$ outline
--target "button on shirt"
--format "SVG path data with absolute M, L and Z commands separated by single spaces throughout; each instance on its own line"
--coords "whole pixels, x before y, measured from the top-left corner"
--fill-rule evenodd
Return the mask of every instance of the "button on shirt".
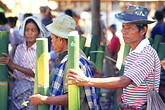
M 126 88 L 123 88 L 123 90 L 122 99 L 123 103 L 127 104 L 131 106 L 136 106 L 136 108 L 140 108 L 142 105 L 146 103 L 147 99 L 147 86 L 144 80 L 146 79 L 146 80 L 151 88 L 153 88 L 154 78 L 154 72 L 155 74 L 155 90 L 159 91 L 160 75 L 160 69 L 161 67 L 159 58 L 156 52 L 149 44 L 149 43 L 148 39 L 143 39 L 134 50 L 130 52 L 128 56 L 126 57 L 124 62 L 125 62 L 124 76 L 125 76 L 131 79 L 132 81 L 131 85 L 130 83 Z
M 13 61 L 15 63 L 19 65 L 28 69 L 31 69 L 35 74 L 35 70 L 36 56 L 36 43 L 30 47 L 28 48 L 27 49 L 26 42 L 22 43 L 24 44 L 21 44 L 17 47 Z M 21 79 L 28 80 L 34 82 L 34 77 L 32 77 L 28 76 L 21 72 L 15 69 L 14 69 L 13 73 L 15 78 L 19 80 L 23 80 Z

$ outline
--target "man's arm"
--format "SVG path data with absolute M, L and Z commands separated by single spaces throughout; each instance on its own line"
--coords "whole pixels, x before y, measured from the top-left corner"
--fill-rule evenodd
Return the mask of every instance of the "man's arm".
M 123 88 L 119 88 L 117 91 L 117 103 L 118 105 L 121 100 L 122 95 L 123 91 Z
M 72 82 L 71 83 L 67 83 L 66 85 L 77 84 L 75 85 L 84 86 L 90 86 L 98 88 L 111 89 L 123 88 L 127 87 L 131 82 L 132 84 L 132 80 L 125 76 L 114 77 L 104 78 L 89 78 L 84 75 L 81 71 L 78 71 L 71 69 L 67 71 L 70 73 L 67 76 L 67 80 L 72 80 Z
M 37 106 L 41 104 L 57 105 L 68 105 L 68 95 L 64 95 L 54 96 L 44 96 L 39 94 L 35 94 L 37 95 L 30 96 L 29 100 L 30 102 L 33 106 Z

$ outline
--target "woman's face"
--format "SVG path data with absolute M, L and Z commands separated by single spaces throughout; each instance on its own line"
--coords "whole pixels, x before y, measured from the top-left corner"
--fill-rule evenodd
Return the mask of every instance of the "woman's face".
M 37 24 L 32 23 L 34 22 L 30 22 L 26 24 L 25 29 L 25 33 L 24 31 L 26 41 L 27 43 L 34 44 L 36 41 L 37 36 L 38 38 L 39 32 L 39 31 L 36 25 Z

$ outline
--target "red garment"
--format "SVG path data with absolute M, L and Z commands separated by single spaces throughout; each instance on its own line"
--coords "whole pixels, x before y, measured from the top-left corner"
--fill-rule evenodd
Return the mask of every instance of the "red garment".
M 115 53 L 118 52 L 118 48 L 120 48 L 118 46 L 120 45 L 120 41 L 118 37 L 115 35 L 114 35 L 111 40 L 109 45 L 110 51 L 111 52 Z

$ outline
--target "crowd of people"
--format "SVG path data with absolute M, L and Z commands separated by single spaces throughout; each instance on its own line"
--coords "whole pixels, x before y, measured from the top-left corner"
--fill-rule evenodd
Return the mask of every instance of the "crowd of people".
M 98 88 L 111 89 L 118 89 L 117 98 L 117 102 L 121 110 L 145 110 L 147 107 L 147 83 L 152 88 L 159 92 L 161 65 L 165 70 L 165 59 L 161 62 L 157 53 L 150 45 L 150 41 L 146 38 L 147 29 L 149 24 L 156 22 L 155 20 L 148 19 L 149 10 L 145 7 L 140 6 L 130 5 L 125 12 L 115 14 L 115 18 L 122 22 L 122 31 L 124 42 L 131 45 L 131 51 L 124 61 L 125 67 L 123 76 L 103 78 L 100 76 L 96 78 L 97 74 L 101 74 L 101 73 L 92 62 L 88 60 L 84 53 L 80 49 L 79 64 L 80 69 L 79 71 L 71 69 L 68 70 L 68 34 L 72 31 L 76 30 L 80 36 L 86 33 L 85 32 L 84 28 L 79 25 L 80 16 L 71 9 L 66 9 L 64 13 L 54 18 L 51 13 L 51 9 L 49 7 L 45 6 L 40 7 L 40 11 L 42 15 L 42 21 L 41 21 L 30 13 L 24 15 L 23 22 L 18 28 L 16 25 L 18 17 L 10 17 L 6 18 L 4 13 L 0 11 L 0 31 L 9 31 L 9 42 L 12 47 L 8 55 L 7 53 L 0 53 L 5 56 L 0 58 L 0 63 L 7 65 L 14 78 L 14 84 L 11 91 L 11 100 L 9 104 L 9 110 L 32 110 L 33 106 L 37 106 L 41 104 L 46 104 L 50 105 L 50 110 L 68 110 L 68 85 L 75 84 L 79 86 L 80 92 L 80 110 L 102 110 L 99 99 Z M 48 97 L 40 94 L 34 94 L 34 81 L 36 62 L 36 39 L 41 37 L 48 38 L 48 46 L 50 54 L 50 73 L 54 66 L 56 68 L 51 86 L 51 93 Z M 165 15 L 165 9 L 155 12 L 155 18 L 158 22 L 151 32 L 151 38 L 154 40 L 155 35 L 159 35 L 163 36 L 162 42 L 165 43 L 165 25 L 164 21 Z M 117 60 L 117 55 L 120 48 L 120 40 L 116 34 L 116 25 L 112 24 L 108 29 L 110 30 L 113 36 L 109 43 L 109 51 L 112 55 L 113 60 Z M 22 103 L 26 100 L 30 101 L 27 106 L 23 106 Z M 69 84 L 68 80 L 73 80 Z

